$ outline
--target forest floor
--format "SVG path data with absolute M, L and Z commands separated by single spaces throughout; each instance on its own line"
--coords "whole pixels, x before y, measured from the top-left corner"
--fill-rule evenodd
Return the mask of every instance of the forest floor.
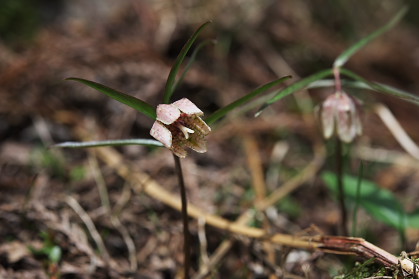
M 148 137 L 153 122 L 136 111 L 76 82 L 63 80 L 69 77 L 78 77 L 96 81 L 142 99 L 154 105 L 161 103 L 167 75 L 182 46 L 198 26 L 210 18 L 214 21 L 202 34 L 198 41 L 216 39 L 217 43 L 203 48 L 181 86 L 176 90 L 173 100 L 188 97 L 208 115 L 261 85 L 282 76 L 293 75 L 287 84 L 331 66 L 335 58 L 350 45 L 387 22 L 401 7 L 393 1 L 365 1 L 361 3 L 321 5 L 323 1 L 224 1 L 127 1 L 123 4 L 75 1 L 71 4 L 58 1 L 53 5 L 43 4 L 33 10 L 22 6 L 18 13 L 23 19 L 42 14 L 40 23 L 35 30 L 29 21 L 15 26 L 0 44 L 0 278 L 181 278 L 183 258 L 182 214 L 169 203 L 177 200 L 178 187 L 172 154 L 168 149 L 139 146 L 90 149 L 59 149 L 52 146 L 60 142 Z M 214 125 L 208 139 L 208 152 L 203 154 L 192 152 L 182 161 L 189 201 L 200 210 L 201 218 L 191 218 L 193 278 L 329 278 L 347 272 L 361 259 L 346 255 L 339 256 L 316 250 L 308 250 L 256 240 L 207 223 L 206 213 L 234 222 L 245 212 L 254 212 L 247 226 L 261 228 L 269 232 L 298 236 L 341 235 L 339 203 L 323 181 L 322 173 L 334 170 L 333 144 L 323 140 L 315 115 L 316 107 L 334 88 L 305 91 L 288 97 L 273 105 L 257 118 L 253 117 L 258 105 L 235 111 Z M 365 178 L 392 192 L 409 212 L 419 207 L 419 160 L 403 149 L 373 108 L 377 104 L 386 104 L 415 143 L 419 141 L 417 106 L 386 96 L 358 90 L 353 92 L 365 103 L 362 115 L 363 133 L 348 149 L 346 172 L 357 176 L 360 162 L 365 161 Z M 414 13 L 413 6 L 405 21 L 363 49 L 348 62 L 348 68 L 364 77 L 415 93 L 419 92 L 419 26 L 409 15 Z M 403 251 L 414 252 L 419 236 L 418 228 L 408 227 L 401 232 L 359 209 L 356 235 L 397 256 Z M 266 210 L 256 211 L 257 202 L 298 177 L 303 180 L 287 189 Z M 227 247 L 222 257 L 213 258 L 221 244 Z M 306 112 L 301 112 L 301 102 L 313 103 Z M 157 194 L 145 187 L 150 184 L 157 186 Z M 8 14 L 0 12 L 0 18 L 6 19 Z

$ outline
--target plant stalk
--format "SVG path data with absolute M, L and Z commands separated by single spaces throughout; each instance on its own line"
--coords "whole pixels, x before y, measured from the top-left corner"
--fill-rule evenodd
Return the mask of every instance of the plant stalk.
M 358 211 L 360 204 L 360 197 L 361 187 L 363 176 L 363 163 L 361 160 L 358 173 L 358 177 L 356 193 L 356 198 L 352 216 L 353 216 L 352 225 L 352 229 L 351 236 L 355 237 L 356 235 L 357 221 L 357 217 Z
M 174 154 L 173 155 L 180 188 L 181 202 L 181 209 L 183 225 L 184 245 L 184 279 L 190 279 L 189 273 L 190 267 L 190 240 L 189 223 L 187 205 L 188 205 L 186 193 L 186 189 L 183 176 L 181 164 L 179 157 Z
M 342 144 L 341 140 L 337 137 L 336 136 L 335 156 L 336 170 L 336 174 L 338 189 L 338 197 L 340 209 L 341 217 L 340 229 L 342 234 L 346 236 L 348 235 L 347 224 L 347 212 L 345 202 L 344 184 L 343 177 L 343 155 Z
M 333 67 L 333 72 L 335 80 L 335 86 L 336 92 L 342 92 L 342 83 L 340 77 L 340 68 L 336 67 L 334 69 Z

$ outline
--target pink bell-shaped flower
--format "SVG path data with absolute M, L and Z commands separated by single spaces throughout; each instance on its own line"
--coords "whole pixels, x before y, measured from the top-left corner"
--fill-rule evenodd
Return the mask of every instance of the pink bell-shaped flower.
M 200 117 L 204 114 L 196 105 L 186 98 L 184 98 L 171 104 L 161 104 L 157 106 L 157 118 L 152 127 L 150 135 L 160 142 L 166 147 L 170 149 L 178 157 L 183 158 L 187 156 L 186 146 L 198 152 L 202 153 L 207 152 L 205 136 L 210 133 L 211 129 Z
M 357 100 L 349 96 L 344 91 L 339 91 L 327 98 L 322 105 L 320 114 L 324 137 L 327 139 L 336 133 L 340 140 L 347 143 L 352 142 L 355 137 L 362 134 L 362 127 L 359 115 L 359 111 L 357 109 Z

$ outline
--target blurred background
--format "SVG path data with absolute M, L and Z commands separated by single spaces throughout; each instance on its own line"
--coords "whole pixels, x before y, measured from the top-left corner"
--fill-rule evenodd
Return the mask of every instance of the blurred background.
M 127 182 L 112 169 L 86 150 L 59 150 L 51 147 L 54 143 L 92 139 L 148 138 L 152 121 L 134 110 L 74 81 L 63 81 L 68 77 L 78 77 L 96 81 L 142 99 L 153 105 L 161 103 L 167 75 L 180 49 L 197 27 L 209 19 L 213 22 L 199 37 L 198 42 L 216 39 L 216 44 L 202 48 L 184 82 L 175 92 L 173 101 L 187 96 L 208 115 L 263 84 L 285 75 L 293 75 L 289 84 L 332 65 L 335 58 L 352 44 L 383 25 L 407 4 L 410 10 L 401 23 L 367 46 L 348 61 L 347 68 L 370 80 L 381 82 L 416 94 L 419 90 L 419 5 L 417 1 L 372 0 L 360 1 L 328 0 L 188 0 L 89 0 L 0 0 L 0 278 L 51 278 L 60 274 L 62 278 L 173 278 L 181 271 L 182 255 L 180 213 L 145 195 L 132 192 Z M 271 107 L 258 118 L 253 118 L 256 107 L 245 112 L 235 112 L 216 124 L 208 140 L 209 152 L 205 154 L 191 154 L 183 161 L 190 201 L 207 211 L 234 220 L 245 210 L 253 206 L 254 198 L 248 164 L 249 155 L 243 140 L 249 138 L 257 143 L 268 190 L 273 191 L 311 161 L 314 143 L 321 141 L 321 134 L 314 118 L 315 107 L 334 89 L 316 89 L 308 92 L 314 103 L 306 113 L 299 111 L 298 98 L 289 97 Z M 314 224 L 324 234 L 337 234 L 338 205 L 319 178 L 315 177 L 274 206 L 273 232 L 297 234 Z M 416 106 L 387 96 L 353 90 L 365 104 L 363 115 L 364 134 L 357 142 L 390 150 L 403 151 L 386 127 L 372 111 L 371 106 L 379 102 L 387 105 L 414 141 L 419 142 L 418 110 Z M 397 195 L 407 210 L 417 209 L 419 199 L 417 165 L 407 167 L 371 162 L 366 176 Z M 271 278 L 272 271 L 258 255 L 258 250 L 250 240 L 236 242 L 214 271 L 211 278 Z M 118 148 L 129 166 L 149 175 L 169 191 L 177 192 L 177 186 L 170 151 L 130 145 Z M 394 254 L 404 249 L 414 250 L 419 232 L 414 229 L 408 230 L 401 248 L 400 233 L 365 214 L 360 215 L 359 235 Z M 298 278 L 330 278 L 345 266 L 345 258 L 301 252 L 295 263 L 287 261 L 287 272 Z M 77 213 L 66 202 L 69 196 L 74 197 L 94 223 L 103 239 L 108 255 L 97 253 L 94 242 Z M 107 186 L 112 212 L 118 215 L 121 226 L 115 226 L 104 209 L 98 188 L 97 171 Z M 209 255 L 229 235 L 209 226 L 206 230 Z M 132 238 L 137 261 L 134 273 L 125 234 Z M 59 247 L 61 254 L 57 262 L 48 258 L 53 247 Z M 348 165 L 350 171 L 356 172 L 357 163 L 355 155 Z M 197 224 L 193 221 L 192 233 L 198 248 Z M 199 253 L 196 247 L 194 269 L 199 270 Z M 333 168 L 327 157 L 323 169 Z M 278 259 L 277 265 L 283 267 L 284 259 Z

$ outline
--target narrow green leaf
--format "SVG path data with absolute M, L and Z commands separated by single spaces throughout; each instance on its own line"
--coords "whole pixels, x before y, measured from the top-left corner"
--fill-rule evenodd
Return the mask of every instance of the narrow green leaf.
M 215 44 L 216 41 L 214 40 L 206 40 L 202 42 L 194 49 L 194 50 L 182 74 L 178 80 L 175 84 L 173 88 L 173 92 L 175 91 L 178 86 L 182 83 L 187 73 L 196 59 L 196 57 L 200 50 L 207 45 L 213 43 L 211 44 Z
M 349 70 L 342 68 L 340 71 L 340 73 L 353 79 L 358 81 L 358 83 L 352 83 L 352 86 L 359 88 L 367 89 L 386 94 L 391 95 L 403 100 L 419 105 L 419 97 L 410 93 L 390 86 L 375 82 L 371 82 L 356 74 Z
M 107 95 L 112 98 L 133 108 L 151 118 L 156 120 L 156 111 L 154 107 L 147 103 L 139 99 L 103 85 L 95 82 L 79 78 L 68 78 L 65 80 L 71 80 L 79 82 L 97 90 L 102 93 Z
M 398 23 L 405 14 L 408 8 L 404 7 L 397 13 L 395 17 L 390 20 L 387 24 L 377 30 L 366 37 L 362 39 L 338 56 L 333 64 L 334 68 L 339 68 L 343 66 L 350 58 L 352 56 L 363 47 L 369 43 L 373 40 L 392 28 L 393 27 Z
M 419 105 L 419 97 L 408 92 L 377 82 L 370 82 L 365 79 L 346 69 L 342 69 L 344 74 L 352 78 L 357 79 L 357 81 L 342 80 L 342 84 L 344 87 L 362 89 L 370 90 L 375 92 L 387 94 L 394 96 L 405 101 L 407 101 L 417 105 Z M 313 82 L 306 88 L 319 88 L 330 87 L 335 86 L 335 80 L 331 79 L 324 79 Z
M 408 227 L 417 228 L 419 228 L 419 209 L 417 209 L 407 215 L 408 221 Z
M 281 78 L 274 81 L 268 83 L 258 88 L 241 98 L 218 110 L 211 115 L 207 118 L 205 120 L 208 125 L 212 124 L 220 118 L 224 116 L 229 112 L 234 109 L 248 102 L 260 94 L 268 90 L 274 86 L 279 84 L 291 78 L 291 76 L 286 76 Z
M 332 69 L 328 69 L 316 73 L 297 82 L 291 85 L 280 91 L 263 105 L 258 111 L 255 115 L 255 117 L 259 116 L 262 112 L 265 109 L 272 104 L 291 94 L 296 92 L 306 87 L 312 83 L 323 78 L 333 74 L 333 70 Z
M 93 147 L 114 146 L 137 145 L 154 146 L 158 147 L 162 147 L 163 145 L 158 141 L 150 139 L 123 139 L 119 140 L 107 140 L 99 141 L 77 142 L 66 142 L 54 145 L 55 147 L 72 148 L 86 148 Z
M 362 186 L 359 192 L 359 205 L 361 206 L 371 215 L 377 220 L 400 230 L 404 230 L 407 222 L 402 205 L 390 191 L 381 188 L 373 182 L 363 179 L 362 182 Z M 347 199 L 352 202 L 356 202 L 357 196 L 357 188 L 358 180 L 355 176 L 344 175 L 345 194 Z M 336 175 L 330 172 L 324 172 L 322 177 L 328 187 L 336 194 L 338 190 L 336 183 Z
M 174 64 L 169 74 L 166 84 L 164 98 L 163 100 L 165 104 L 170 103 L 170 101 L 171 97 L 174 91 L 176 77 L 182 63 L 187 53 L 197 38 L 198 36 L 207 25 L 211 23 L 211 21 L 208 21 L 200 26 L 194 33 L 186 43 L 181 50 L 177 58 L 176 59 Z

